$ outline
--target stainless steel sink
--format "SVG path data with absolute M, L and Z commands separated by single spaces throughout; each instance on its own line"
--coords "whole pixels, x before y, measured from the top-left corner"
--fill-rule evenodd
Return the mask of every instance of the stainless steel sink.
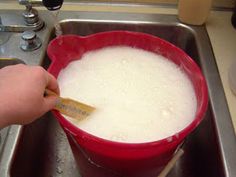
M 185 154 L 176 164 L 167 177 L 236 177 L 236 171 L 235 167 L 236 161 L 236 141 L 231 119 L 228 109 L 223 89 L 207 32 L 204 26 L 190 26 L 180 23 L 174 15 L 160 15 L 142 14 L 120 13 L 73 12 L 62 12 L 60 16 L 60 23 L 64 34 L 75 34 L 83 36 L 103 31 L 118 30 L 124 30 L 144 32 L 160 37 L 168 41 L 181 48 L 197 62 L 201 68 L 206 78 L 209 92 L 209 105 L 204 120 L 200 125 L 186 140 L 184 146 Z M 29 125 L 22 127 L 15 138 L 17 141 L 12 148 L 12 153 L 9 154 L 7 163 L 4 168 L 0 168 L 0 176 L 5 175 L 15 177 L 77 177 L 81 176 L 79 168 L 77 166 L 65 134 L 51 113 L 48 113 L 39 120 Z M 47 68 L 51 62 L 45 54 L 45 50 L 41 50 L 36 61 L 38 65 L 41 65 Z M 41 36 L 46 44 L 55 37 L 53 29 L 48 25 L 46 30 L 39 33 L 48 33 Z M 90 169 L 98 171 L 97 176 L 108 177 L 113 176 L 108 172 L 102 172 L 102 176 L 98 173 L 103 171 L 89 162 L 85 162 Z M 47 15 L 45 11 L 43 18 L 47 23 Z M 30 63 L 27 58 L 26 64 Z

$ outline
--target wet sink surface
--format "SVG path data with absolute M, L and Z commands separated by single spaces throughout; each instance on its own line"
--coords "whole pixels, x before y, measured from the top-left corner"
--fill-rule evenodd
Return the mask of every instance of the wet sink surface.
M 181 48 L 197 62 L 202 69 L 207 81 L 208 85 L 210 100 L 207 112 L 203 121 L 200 125 L 186 140 L 184 146 L 185 154 L 177 163 L 167 177 L 232 177 L 236 176 L 236 172 L 232 165 L 236 163 L 235 153 L 235 138 L 228 110 L 211 47 L 206 30 L 203 26 L 199 27 L 193 27 L 184 25 L 178 22 L 175 16 L 161 15 L 151 15 L 153 16 L 143 15 L 140 19 L 137 15 L 127 14 L 85 13 L 78 15 L 75 12 L 75 18 L 79 16 L 79 19 L 68 19 L 72 13 L 64 13 L 61 18 L 67 19 L 60 22 L 64 34 L 75 34 L 83 36 L 103 31 L 118 30 L 123 30 L 136 31 L 148 33 L 162 38 Z M 65 134 L 51 113 L 47 113 L 42 119 L 23 127 L 19 139 L 18 143 L 15 149 L 10 168 L 10 175 L 14 177 L 76 177 L 80 176 L 79 170 L 76 165 L 73 155 Z M 42 65 L 47 68 L 50 62 L 46 55 Z M 50 38 L 54 38 L 54 31 L 52 31 Z

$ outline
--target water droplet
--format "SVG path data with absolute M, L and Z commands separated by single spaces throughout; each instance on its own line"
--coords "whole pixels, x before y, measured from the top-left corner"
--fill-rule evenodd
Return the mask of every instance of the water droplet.
M 178 138 L 179 138 L 179 134 L 176 134 L 175 137 Z
M 171 137 L 170 137 L 166 139 L 168 140 L 166 141 L 170 142 L 174 139 Z
M 64 132 L 60 131 L 60 135 L 64 136 Z
M 58 163 L 62 161 L 61 160 L 58 156 L 56 159 L 56 163 L 57 161 Z
M 57 167 L 56 171 L 57 169 L 57 173 L 62 174 L 63 172 L 63 170 L 59 167 Z

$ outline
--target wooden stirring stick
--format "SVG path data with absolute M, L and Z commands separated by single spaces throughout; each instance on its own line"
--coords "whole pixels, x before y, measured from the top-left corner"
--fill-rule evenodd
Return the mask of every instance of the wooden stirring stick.
M 184 153 L 184 151 L 181 147 L 175 154 L 165 167 L 158 176 L 159 177 L 166 177 L 177 161 Z
M 80 120 L 85 118 L 89 116 L 95 109 L 95 108 L 89 105 L 87 105 L 83 103 L 67 98 L 63 98 L 58 96 L 55 92 L 51 91 L 52 90 L 45 89 L 45 95 L 53 95 L 58 97 L 57 103 L 56 104 L 54 108 L 54 109 L 59 111 L 61 113 L 75 119 Z

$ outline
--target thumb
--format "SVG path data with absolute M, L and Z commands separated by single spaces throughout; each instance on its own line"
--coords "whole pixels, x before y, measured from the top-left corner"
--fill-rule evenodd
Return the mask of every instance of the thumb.
M 44 97 L 44 103 L 43 108 L 42 108 L 44 112 L 48 112 L 49 111 L 55 107 L 58 97 L 53 95 L 48 96 Z

